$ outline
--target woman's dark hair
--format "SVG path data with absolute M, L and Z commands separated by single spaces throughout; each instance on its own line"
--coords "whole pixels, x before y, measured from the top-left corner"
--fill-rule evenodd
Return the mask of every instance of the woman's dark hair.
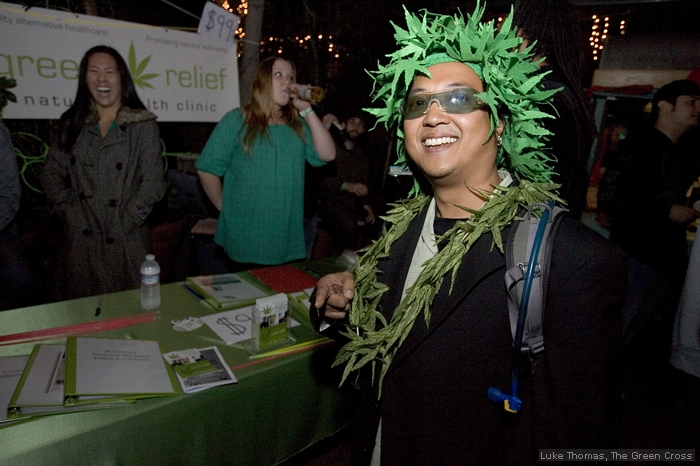
M 513 22 L 518 29 L 523 38 L 528 40 L 533 47 L 532 52 L 537 56 L 543 56 L 548 64 L 559 73 L 564 82 L 574 93 L 580 107 L 589 123 L 589 130 L 593 135 L 595 128 L 589 106 L 585 96 L 581 79 L 585 61 L 582 40 L 580 23 L 573 5 L 566 0 L 516 0 L 514 7 Z
M 534 45 L 532 53 L 546 57 L 546 62 L 561 72 L 570 87 L 577 89 L 581 88 L 581 72 L 584 62 L 584 56 L 582 48 L 580 25 L 574 7 L 565 0 L 517 0 L 514 7 L 514 16 L 513 21 L 524 38 Z
M 144 105 L 138 96 L 126 62 L 116 50 L 108 46 L 100 45 L 88 50 L 82 58 L 79 69 L 79 78 L 78 87 L 74 103 L 67 111 L 63 113 L 59 124 L 58 145 L 61 150 L 67 152 L 72 148 L 91 115 L 93 111 L 93 100 L 87 85 L 87 73 L 89 60 L 91 56 L 97 53 L 104 53 L 109 55 L 115 60 L 120 77 L 121 85 L 121 105 L 134 109 L 145 109 Z

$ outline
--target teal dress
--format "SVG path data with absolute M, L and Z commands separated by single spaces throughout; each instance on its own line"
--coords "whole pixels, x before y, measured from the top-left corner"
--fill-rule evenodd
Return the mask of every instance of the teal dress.
M 267 129 L 268 135 L 257 139 L 249 153 L 243 151 L 242 141 L 245 130 L 241 131 L 245 123 L 241 108 L 228 112 L 216 126 L 196 163 L 197 170 L 223 177 L 223 194 L 222 209 L 214 240 L 223 247 L 230 258 L 236 262 L 274 265 L 304 258 L 306 254 L 303 225 L 304 178 L 305 162 L 315 167 L 324 165 L 313 146 L 311 134 L 307 126 L 303 122 L 303 141 L 289 125 L 269 125 Z

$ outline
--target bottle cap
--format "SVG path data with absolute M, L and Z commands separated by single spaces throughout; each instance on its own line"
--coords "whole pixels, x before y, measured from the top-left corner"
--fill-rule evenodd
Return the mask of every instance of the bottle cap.
M 146 256 L 146 260 L 151 261 L 153 261 L 155 258 L 156 257 L 152 254 L 147 254 Z

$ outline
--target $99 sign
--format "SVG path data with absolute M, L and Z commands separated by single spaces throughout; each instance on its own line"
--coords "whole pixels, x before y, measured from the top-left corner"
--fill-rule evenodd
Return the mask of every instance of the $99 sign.
M 198 27 L 198 34 L 206 37 L 212 40 L 229 45 L 233 44 L 235 40 L 234 34 L 239 25 L 239 18 L 236 14 L 231 13 L 213 2 L 206 1 Z

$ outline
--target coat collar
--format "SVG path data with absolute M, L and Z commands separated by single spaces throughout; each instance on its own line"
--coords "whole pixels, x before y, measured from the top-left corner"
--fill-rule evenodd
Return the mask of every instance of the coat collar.
M 153 113 L 145 109 L 133 109 L 129 107 L 122 106 L 119 111 L 116 118 L 116 124 L 120 127 L 127 124 L 138 122 L 153 120 L 157 118 Z M 88 123 L 91 124 L 96 123 L 98 120 L 96 108 L 93 103 L 90 115 L 88 118 Z
M 450 315 L 455 312 L 461 303 L 485 277 L 505 268 L 505 256 L 494 247 L 492 235 L 488 233 L 481 236 L 472 246 L 469 252 L 465 255 L 459 268 L 452 292 L 449 291 L 452 281 L 451 273 L 446 277 L 431 307 L 432 312 L 431 323 L 427 327 L 422 316 L 416 319 L 413 328 L 399 349 L 391 365 L 390 372 L 396 369 L 413 351 L 418 346 L 443 324 Z M 404 235 L 395 242 L 391 249 L 388 259 L 380 260 L 378 266 L 381 272 L 381 281 L 390 285 L 390 289 L 382 302 L 382 311 L 389 320 L 393 311 L 399 304 L 404 283 L 407 274 L 408 264 L 418 241 L 428 208 L 424 209 L 409 226 Z M 504 238 L 507 237 L 510 227 L 506 227 L 502 233 Z

